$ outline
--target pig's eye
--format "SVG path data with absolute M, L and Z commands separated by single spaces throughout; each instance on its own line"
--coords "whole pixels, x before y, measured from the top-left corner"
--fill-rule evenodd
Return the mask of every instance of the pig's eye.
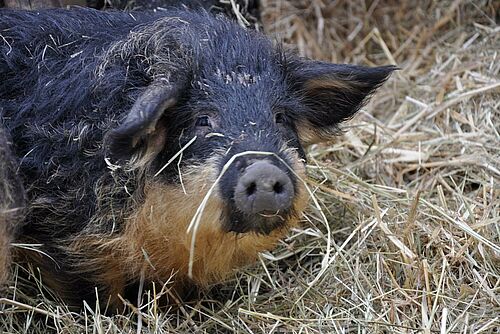
M 275 114 L 275 122 L 278 124 L 287 122 L 286 121 L 286 117 L 284 113 L 283 112 L 279 112 Z
M 203 116 L 199 116 L 196 120 L 195 126 L 200 127 L 211 127 L 210 117 L 206 115 L 201 115 Z

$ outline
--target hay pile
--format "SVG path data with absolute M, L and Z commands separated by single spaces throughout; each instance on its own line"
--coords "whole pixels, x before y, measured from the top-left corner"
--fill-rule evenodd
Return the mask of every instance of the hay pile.
M 62 306 L 43 300 L 24 299 L 19 291 L 2 300 L 0 331 L 45 333 L 46 326 L 65 333 L 97 333 L 172 332 L 313 333 L 348 332 L 371 333 L 499 333 L 500 324 L 500 34 L 498 1 L 290 0 L 262 0 L 264 22 L 267 32 L 283 43 L 296 45 L 298 52 L 312 58 L 369 65 L 397 64 L 401 68 L 349 125 L 346 133 L 330 145 L 311 147 L 308 169 L 319 207 L 312 204 L 301 229 L 295 230 L 273 254 L 263 254 L 260 263 L 244 270 L 200 301 L 185 306 L 168 314 L 159 313 L 153 302 L 127 315 L 110 318 L 87 308 L 84 315 L 70 313 Z

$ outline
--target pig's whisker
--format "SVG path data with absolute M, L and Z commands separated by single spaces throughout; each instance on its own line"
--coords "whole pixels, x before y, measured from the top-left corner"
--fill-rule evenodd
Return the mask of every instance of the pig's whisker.
M 281 221 L 285 221 L 285 220 L 279 213 L 279 209 L 278 211 L 272 214 L 258 214 L 261 216 L 265 218 L 269 218 L 278 217 Z

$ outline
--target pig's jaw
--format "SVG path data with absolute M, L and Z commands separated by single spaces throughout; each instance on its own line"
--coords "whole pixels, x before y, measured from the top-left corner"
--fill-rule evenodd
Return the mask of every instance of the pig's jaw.
M 128 248 L 128 253 L 136 260 L 125 262 L 137 264 L 133 271 L 145 271 L 147 279 L 166 282 L 175 272 L 173 282 L 193 281 L 196 285 L 203 287 L 213 283 L 219 282 L 236 268 L 243 266 L 256 260 L 258 253 L 273 249 L 279 240 L 285 236 L 290 227 L 295 226 L 299 220 L 293 216 L 287 224 L 267 234 L 226 232 L 223 228 L 221 220 L 225 219 L 226 208 L 221 203 L 217 196 L 211 197 L 206 203 L 198 226 L 187 232 L 194 215 L 206 192 L 202 192 L 195 201 L 196 194 L 186 196 L 180 188 L 158 187 L 149 187 L 146 191 L 146 199 L 138 214 L 130 220 L 126 231 L 122 237 L 124 246 Z M 192 264 L 191 275 L 189 268 L 191 260 Z M 167 200 L 172 196 L 176 200 Z M 192 232 L 196 233 L 194 240 Z M 194 248 L 194 254 L 190 253 Z

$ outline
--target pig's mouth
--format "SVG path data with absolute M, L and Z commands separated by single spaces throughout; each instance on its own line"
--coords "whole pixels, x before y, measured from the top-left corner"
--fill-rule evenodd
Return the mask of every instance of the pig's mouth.
M 230 213 L 229 213 L 225 228 L 227 232 L 244 233 L 254 233 L 267 235 L 275 230 L 286 226 L 291 216 L 291 210 L 279 212 L 263 212 L 253 215 L 246 214 L 239 211 L 237 208 L 229 208 Z

